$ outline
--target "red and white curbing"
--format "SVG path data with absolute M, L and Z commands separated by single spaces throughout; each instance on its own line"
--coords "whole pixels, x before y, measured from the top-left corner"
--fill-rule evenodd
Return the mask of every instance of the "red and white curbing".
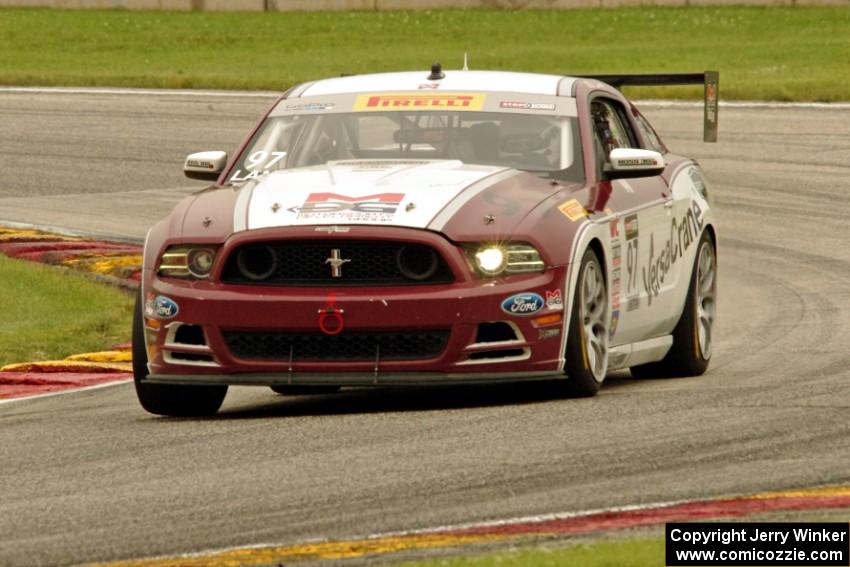
M 437 527 L 413 531 L 384 533 L 333 540 L 323 540 L 289 544 L 270 544 L 201 551 L 176 556 L 147 558 L 96 564 L 89 567 L 223 567 L 233 565 L 262 565 L 317 561 L 325 562 L 359 558 L 368 561 L 377 561 L 380 556 L 426 549 L 471 549 L 482 544 L 507 543 L 533 543 L 583 534 L 588 535 L 617 530 L 663 525 L 667 522 L 741 518 L 754 514 L 810 510 L 850 509 L 850 486 L 827 486 L 823 487 L 713 499 L 639 505 L 508 519 L 480 523 Z
M 32 261 L 90 274 L 96 279 L 128 289 L 135 289 L 140 279 L 142 247 L 138 245 L 90 239 L 28 228 L 0 227 L 0 253 L 12 258 Z M 129 344 L 115 346 L 112 351 L 74 355 L 59 361 L 28 362 L 8 365 L 0 368 L 0 403 L 31 398 L 85 388 L 99 387 L 130 381 L 132 371 Z

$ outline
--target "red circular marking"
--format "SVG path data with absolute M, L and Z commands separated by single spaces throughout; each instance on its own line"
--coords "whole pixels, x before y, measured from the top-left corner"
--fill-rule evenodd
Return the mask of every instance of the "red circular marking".
M 344 320 L 341 313 L 338 311 L 325 311 L 320 314 L 319 321 L 319 329 L 325 334 L 331 336 L 341 333 L 344 327 Z

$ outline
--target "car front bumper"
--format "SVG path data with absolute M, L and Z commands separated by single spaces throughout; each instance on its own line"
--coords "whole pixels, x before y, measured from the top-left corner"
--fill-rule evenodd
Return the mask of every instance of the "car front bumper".
M 232 285 L 211 281 L 185 281 L 146 273 L 144 289 L 145 306 L 163 296 L 176 305 L 176 314 L 165 319 L 146 309 L 144 320 L 150 382 L 168 383 L 277 385 L 286 384 L 370 385 L 387 384 L 460 383 L 549 378 L 561 375 L 565 324 L 567 266 L 557 266 L 540 273 L 485 280 L 474 278 L 433 285 L 362 287 L 289 287 Z M 234 344 L 227 339 L 235 333 L 293 334 L 327 340 L 328 331 L 335 333 L 340 322 L 344 325 L 338 337 L 365 334 L 441 333 L 449 335 L 440 353 L 426 356 L 382 356 L 379 348 L 347 361 L 337 355 L 321 360 L 301 354 L 294 347 L 269 357 L 245 356 L 234 352 Z M 519 294 L 535 294 L 550 300 L 533 313 L 520 315 L 503 310 L 505 300 Z M 483 337 L 480 325 L 493 323 L 512 329 L 515 335 L 508 340 Z M 183 332 L 188 325 L 195 333 Z

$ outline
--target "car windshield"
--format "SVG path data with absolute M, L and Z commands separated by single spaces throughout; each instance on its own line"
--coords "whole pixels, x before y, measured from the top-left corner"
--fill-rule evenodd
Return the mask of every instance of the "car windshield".
M 236 182 L 256 178 L 271 171 L 313 166 L 341 160 L 458 160 L 465 163 L 509 167 L 567 180 L 581 180 L 583 176 L 575 117 L 505 113 L 449 111 L 442 112 L 388 111 L 271 116 L 258 131 L 241 155 L 230 176 L 230 182 Z

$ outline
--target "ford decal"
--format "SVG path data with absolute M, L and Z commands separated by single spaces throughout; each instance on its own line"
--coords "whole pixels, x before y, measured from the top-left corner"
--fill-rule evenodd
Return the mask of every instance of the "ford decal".
M 507 298 L 501 303 L 501 309 L 508 314 L 524 316 L 532 315 L 538 312 L 544 307 L 545 303 L 543 297 L 536 293 L 527 292 L 514 295 Z
M 179 307 L 177 303 L 168 297 L 162 296 L 157 296 L 153 305 L 153 316 L 164 319 L 169 319 L 175 317 L 179 311 Z

